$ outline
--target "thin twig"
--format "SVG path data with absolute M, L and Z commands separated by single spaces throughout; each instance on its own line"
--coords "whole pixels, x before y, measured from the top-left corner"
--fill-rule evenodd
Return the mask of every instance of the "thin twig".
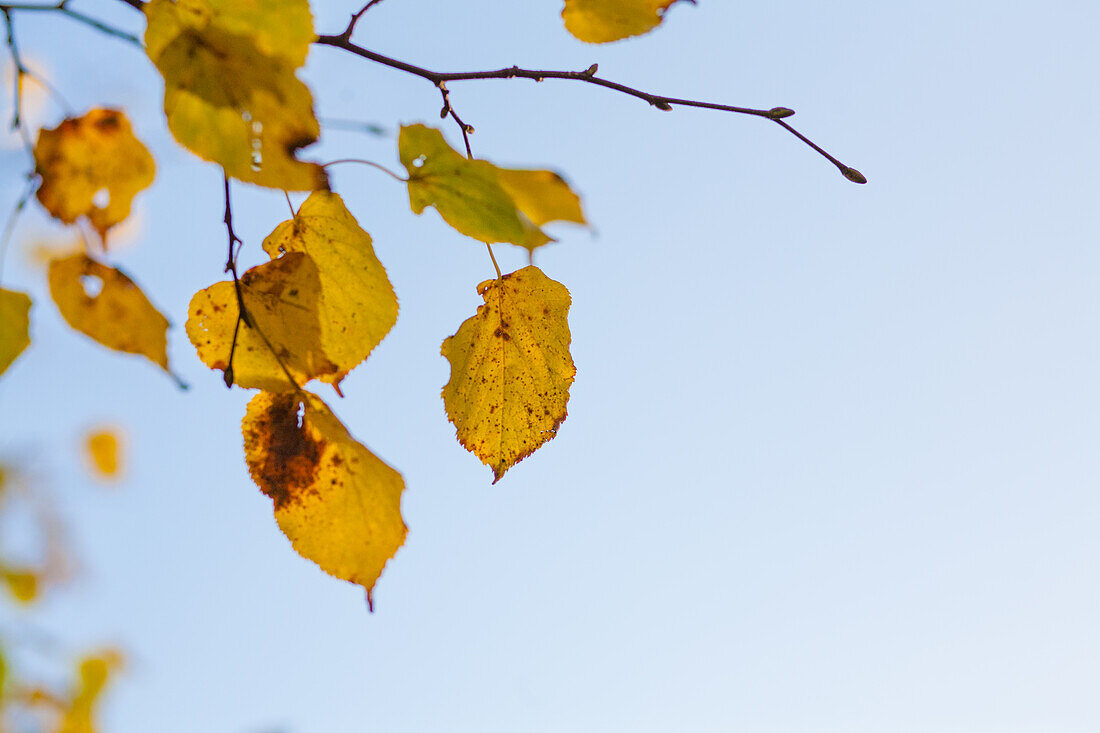
M 8 246 L 14 233 L 15 227 L 20 216 L 31 196 L 35 190 L 37 182 L 33 176 L 28 176 L 27 185 L 23 193 L 18 200 L 5 225 L 3 233 L 0 237 L 0 282 L 2 282 L 4 264 L 6 257 Z
M 474 132 L 474 128 L 462 120 L 452 106 L 450 100 L 449 91 L 442 80 L 436 84 L 441 93 L 443 101 L 443 107 L 440 114 L 441 118 L 451 117 L 458 126 L 461 132 L 468 158 L 473 158 L 472 149 L 470 144 L 469 135 Z
M 862 174 L 833 157 L 783 120 L 795 113 L 787 107 L 774 107 L 770 109 L 757 109 L 653 94 L 596 76 L 598 68 L 595 64 L 582 71 L 538 70 L 521 68 L 517 66 L 485 71 L 438 72 L 389 57 L 351 42 L 344 34 L 318 36 L 317 44 L 338 48 L 374 62 L 423 78 L 438 87 L 447 82 L 475 80 L 524 78 L 540 82 L 547 79 L 569 80 L 595 85 L 635 97 L 663 111 L 670 111 L 676 106 L 716 110 L 765 118 L 775 122 L 834 164 L 847 179 L 859 183 L 867 182 Z M 445 99 L 446 108 L 450 114 L 449 102 Z M 464 136 L 468 133 L 463 125 Z
M 367 11 L 381 2 L 383 0 L 369 0 L 362 8 L 351 16 L 349 23 L 341 35 L 349 39 L 360 19 Z
M 231 273 L 238 307 L 238 316 L 236 321 L 227 365 L 223 371 L 224 381 L 228 389 L 234 384 L 233 362 L 241 324 L 249 328 L 260 337 L 296 392 L 302 392 L 301 387 L 291 373 L 282 358 L 266 335 L 257 325 L 246 309 L 242 285 L 237 270 L 237 258 L 239 247 L 243 242 L 236 234 L 233 225 L 230 185 L 230 180 L 227 174 L 223 176 L 224 184 L 225 205 L 223 221 L 226 227 L 228 243 L 228 253 L 225 271 Z
M 238 313 L 234 328 L 227 365 L 223 371 L 224 382 L 227 388 L 232 388 L 234 381 L 233 362 L 241 324 L 249 325 L 241 286 L 237 269 L 237 263 L 238 245 L 243 244 L 242 240 L 237 236 L 233 227 L 230 185 L 228 174 L 223 176 L 224 184 L 224 198 L 225 204 L 223 220 L 227 233 L 227 259 L 224 271 L 231 273 L 238 306 Z
M 23 82 L 30 74 L 23 61 L 15 38 L 14 23 L 11 10 L 5 7 L 0 9 L 4 17 L 6 28 L 6 42 L 8 46 L 14 69 L 13 89 L 13 110 L 10 129 L 18 132 L 22 140 L 24 147 L 32 162 L 34 161 L 33 144 L 22 118 L 22 100 Z
M 136 36 L 114 27 L 104 22 L 68 7 L 69 0 L 62 0 L 52 5 L 21 3 L 0 3 L 0 9 L 6 13 L 11 12 L 54 12 L 59 13 L 106 34 L 142 48 L 142 41 Z

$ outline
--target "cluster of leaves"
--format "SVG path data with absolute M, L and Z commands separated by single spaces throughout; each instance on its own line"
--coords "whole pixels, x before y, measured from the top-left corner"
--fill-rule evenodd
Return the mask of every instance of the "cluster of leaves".
M 304 388 L 313 380 L 332 385 L 340 395 L 340 384 L 382 341 L 398 319 L 398 298 L 368 234 L 329 183 L 325 165 L 298 157 L 320 135 L 311 91 L 297 76 L 313 43 L 332 46 L 429 80 L 442 92 L 442 116 L 454 119 L 462 135 L 465 154 L 451 147 L 440 130 L 419 124 L 402 127 L 396 149 L 406 175 L 389 174 L 407 186 L 411 210 L 418 215 L 431 206 L 454 230 L 488 246 L 502 242 L 527 249 L 533 264 L 476 287 L 485 302 L 441 346 L 452 372 L 441 396 L 460 443 L 491 469 L 495 480 L 555 436 L 567 413 L 568 394 L 576 372 L 570 353 L 569 291 L 533 265 L 534 251 L 553 240 L 542 228 L 550 222 L 586 223 L 580 200 L 561 176 L 554 171 L 509 169 L 472 156 L 469 127 L 452 108 L 446 81 L 484 78 L 558 78 L 590 83 L 637 97 L 664 111 L 682 104 L 755 115 L 775 121 L 808 143 L 857 183 L 862 177 L 789 128 L 790 109 L 755 110 L 652 95 L 597 77 L 595 65 L 581 72 L 530 71 L 513 67 L 490 72 L 438 73 L 382 56 L 350 41 L 359 17 L 380 0 L 369 1 L 338 36 L 315 35 L 308 0 L 270 0 L 262 3 L 222 0 L 122 0 L 145 13 L 144 51 L 164 78 L 164 114 L 173 138 L 194 154 L 221 167 L 225 179 L 228 279 L 198 290 L 187 309 L 186 332 L 202 361 L 222 374 L 226 385 L 258 390 L 243 419 L 244 454 L 253 480 L 273 501 L 276 519 L 296 549 L 328 572 L 370 590 L 407 535 L 400 508 L 404 483 L 400 474 L 352 437 L 324 400 Z M 103 248 L 55 258 L 47 269 L 51 296 L 66 323 L 110 349 L 143 356 L 171 375 L 166 346 L 169 323 L 129 276 L 104 260 L 111 229 L 128 217 L 134 197 L 155 178 L 154 158 L 134 134 L 122 110 L 96 108 L 39 133 L 33 149 L 38 202 L 63 223 L 88 222 Z M 237 270 L 238 239 L 232 225 L 231 180 L 310 195 L 261 245 L 271 260 L 240 274 Z M 657 26 L 675 0 L 564 0 L 564 26 L 582 42 L 605 43 L 645 33 Z M 25 294 L 0 290 L 0 372 L 28 345 L 30 300 Z M 15 6 L 1 6 L 10 25 Z M 20 75 L 25 72 L 10 41 Z

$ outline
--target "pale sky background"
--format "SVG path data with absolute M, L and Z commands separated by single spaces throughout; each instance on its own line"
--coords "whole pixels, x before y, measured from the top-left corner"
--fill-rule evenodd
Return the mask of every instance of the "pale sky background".
M 20 222 L 3 280 L 35 294 L 34 345 L 0 381 L 0 452 L 33 468 L 61 503 L 85 572 L 26 615 L 4 608 L 0 624 L 44 629 L 74 650 L 116 642 L 131 662 L 102 709 L 108 733 L 599 732 L 1100 731 L 1100 339 L 1098 2 L 723 2 L 676 5 L 663 28 L 643 38 L 596 48 L 576 41 L 560 26 L 560 0 L 387 0 L 364 17 L 356 39 L 384 53 L 444 71 L 521 65 L 580 70 L 598 61 L 601 75 L 659 93 L 799 112 L 790 122 L 871 179 L 861 188 L 769 121 L 705 111 L 658 112 L 631 98 L 569 82 L 488 81 L 452 84 L 454 106 L 477 129 L 474 152 L 503 164 L 554 166 L 581 192 L 598 235 L 563 227 L 537 263 L 572 291 L 571 329 L 578 376 L 560 435 L 492 487 L 491 472 L 458 445 L 438 394 L 449 373 L 438 346 L 481 302 L 474 289 L 493 272 L 482 245 L 451 232 L 434 212 L 412 216 L 403 187 L 364 166 L 336 167 L 332 183 L 370 234 L 402 302 L 397 328 L 345 385 L 346 400 L 321 391 L 354 434 L 405 475 L 408 540 L 379 582 L 370 616 L 359 588 L 329 577 L 293 552 L 243 465 L 239 424 L 249 392 L 229 391 L 197 358 L 181 328 L 191 294 L 221 278 L 225 244 L 219 171 L 174 145 L 162 121 L 160 77 L 138 50 L 55 16 L 17 17 L 20 42 L 76 108 L 123 105 L 159 162 L 156 184 L 137 199 L 138 236 L 113 257 L 173 320 L 171 358 L 192 389 L 186 394 L 141 359 L 108 353 L 63 325 L 26 250 L 33 241 L 63 235 L 36 208 Z M 430 83 L 317 47 L 305 72 L 322 118 L 439 124 L 458 143 Z M 104 420 L 123 424 L 131 440 L 128 481 L 112 490 L 91 482 L 76 450 L 82 430 Z M 238 185 L 235 212 L 250 263 L 261 261 L 260 240 L 288 215 L 282 194 Z M 327 129 L 310 158 L 365 157 L 396 167 L 395 139 Z M 26 159 L 12 147 L 1 151 L 0 212 L 18 198 Z M 313 2 L 319 31 L 337 32 L 360 2 Z M 138 30 L 140 16 L 116 2 L 87 0 L 75 7 Z M 499 245 L 502 268 L 522 267 L 525 252 Z

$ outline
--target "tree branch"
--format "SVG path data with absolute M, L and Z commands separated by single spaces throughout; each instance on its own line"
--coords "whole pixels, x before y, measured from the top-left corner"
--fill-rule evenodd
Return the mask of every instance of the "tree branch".
M 68 7 L 69 0 L 61 0 L 51 5 L 24 3 L 0 3 L 0 11 L 7 15 L 14 12 L 54 12 L 59 13 L 108 35 L 138 46 L 142 48 L 142 42 L 138 37 Z
M 783 120 L 795 113 L 787 107 L 776 107 L 765 110 L 658 95 L 596 76 L 598 68 L 595 64 L 583 71 L 538 70 L 526 69 L 515 66 L 493 70 L 461 72 L 437 72 L 389 57 L 353 43 L 350 39 L 348 30 L 354 28 L 352 24 L 340 35 L 320 35 L 315 43 L 340 49 L 369 60 L 425 79 L 440 89 L 444 96 L 444 112 L 457 120 L 465 138 L 469 132 L 468 126 L 456 118 L 447 96 L 445 83 L 457 81 L 524 78 L 539 82 L 548 79 L 562 79 L 595 85 L 640 99 L 662 111 L 670 111 L 676 106 L 700 108 L 761 117 L 775 122 L 831 162 L 849 180 L 856 183 L 866 183 L 866 178 L 857 170 L 841 162 Z

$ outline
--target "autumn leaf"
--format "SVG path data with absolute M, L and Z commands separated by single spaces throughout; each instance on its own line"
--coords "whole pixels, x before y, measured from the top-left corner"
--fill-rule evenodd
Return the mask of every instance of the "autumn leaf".
M 553 221 L 566 221 L 583 225 L 587 223 L 582 210 L 580 199 L 572 190 L 560 174 L 546 170 L 500 169 L 498 171 L 500 183 L 518 207 L 535 225 L 540 227 Z
M 116 479 L 120 477 L 122 469 L 122 442 L 116 429 L 105 427 L 92 430 L 84 436 L 84 449 L 86 458 L 93 471 L 100 479 Z
M 404 482 L 400 474 L 351 437 L 343 425 L 317 396 L 303 392 L 280 394 L 261 392 L 250 401 L 242 426 L 246 459 L 253 480 L 273 502 L 277 522 L 298 553 L 316 563 L 327 573 L 365 587 L 370 601 L 373 588 L 385 565 L 403 543 L 407 532 L 400 510 Z
M 505 242 L 523 246 L 531 250 L 553 240 L 538 228 L 520 209 L 501 183 L 497 167 L 486 161 L 468 159 L 449 146 L 440 131 L 423 125 L 402 126 L 399 141 L 399 156 L 409 174 L 408 189 L 412 211 L 420 215 L 428 205 L 433 206 L 447 223 L 461 233 L 483 242 Z
M 562 14 L 567 30 L 580 40 L 591 43 L 605 43 L 647 33 L 661 23 L 665 11 L 678 0 L 566 0 Z
M 8 587 L 13 597 L 20 603 L 28 604 L 37 599 L 39 588 L 39 575 L 31 570 L 6 567 L 0 567 L 0 577 Z
M 0 374 L 4 373 L 15 360 L 30 344 L 29 325 L 29 314 L 32 303 L 30 297 L 23 293 L 0 288 Z
M 49 265 L 48 278 L 51 295 L 65 320 L 75 329 L 113 350 L 145 356 L 170 374 L 166 349 L 169 322 L 149 301 L 137 285 L 123 272 L 93 260 L 81 252 L 64 258 L 52 260 Z
M 569 350 L 571 339 L 566 317 L 572 300 L 565 286 L 546 277 L 537 267 L 529 266 L 497 280 L 484 281 L 477 289 L 485 304 L 442 344 L 442 353 L 450 363 L 452 376 L 442 392 L 448 418 L 455 424 L 458 441 L 494 471 L 495 483 L 510 468 L 553 437 L 567 414 L 568 393 L 576 372 Z
M 57 733 L 96 733 L 95 716 L 95 709 L 112 672 L 122 665 L 121 655 L 114 651 L 107 651 L 102 653 L 86 657 L 80 660 L 78 667 L 79 682 L 73 693 L 57 729 Z
M 398 301 L 384 268 L 375 255 L 370 235 L 359 226 L 338 195 L 326 192 L 314 192 L 302 205 L 293 219 L 280 224 L 263 243 L 264 250 L 272 257 L 299 252 L 307 254 L 316 265 L 320 283 L 320 297 L 315 306 L 320 327 L 320 344 L 325 355 L 336 366 L 335 371 L 318 375 L 322 381 L 338 384 L 348 372 L 364 361 L 392 328 L 398 316 Z
M 311 92 L 294 74 L 303 64 L 314 36 L 308 0 L 268 0 L 262 3 L 225 0 L 151 0 L 144 5 L 148 23 L 145 38 L 147 53 L 165 79 L 165 111 L 170 131 L 181 144 L 204 159 L 220 164 L 229 176 L 264 186 L 292 190 L 327 189 L 327 177 L 321 165 L 296 159 L 296 151 L 317 141 L 319 133 Z
M 34 149 L 36 173 L 42 179 L 36 197 L 52 216 L 67 224 L 73 223 L 85 215 L 103 238 L 108 230 L 129 216 L 135 195 L 153 182 L 155 173 L 155 162 L 148 150 L 134 135 L 130 123 L 122 111 L 110 109 L 92 109 L 82 117 L 67 119 L 54 129 L 42 129 Z
M 283 257 L 250 269 L 240 277 L 240 289 L 249 320 L 238 323 L 238 305 L 236 289 L 232 282 L 220 282 L 197 293 L 190 302 L 186 331 L 203 362 L 213 369 L 228 370 L 232 349 L 232 368 L 229 381 L 239 386 L 277 391 L 296 390 L 298 386 L 314 378 L 333 374 L 338 370 L 323 350 L 318 310 L 320 303 L 321 283 L 317 267 L 306 253 L 289 253 Z

